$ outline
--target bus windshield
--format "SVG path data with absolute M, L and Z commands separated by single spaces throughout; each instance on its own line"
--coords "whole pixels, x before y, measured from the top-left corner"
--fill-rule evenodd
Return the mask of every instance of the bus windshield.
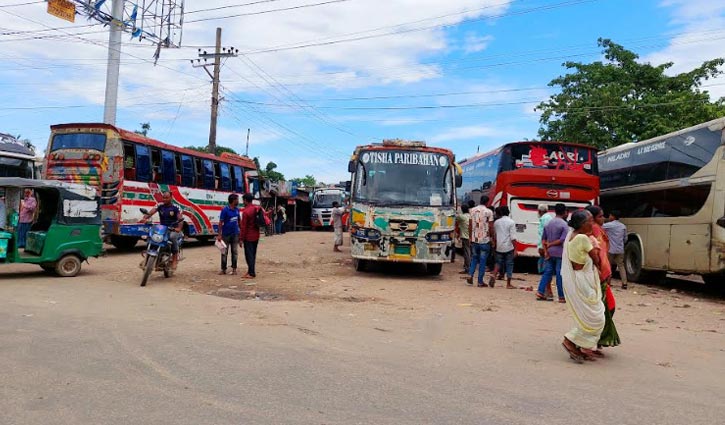
M 34 171 L 33 169 L 34 165 L 33 161 L 4 156 L 0 155 L 0 177 L 10 177 L 33 178 Z
M 558 143 L 547 143 L 534 142 L 530 143 L 519 143 L 506 146 L 503 151 L 503 157 L 501 163 L 501 171 L 506 171 L 529 168 L 559 170 L 580 170 L 593 175 L 598 175 L 595 149 Z
M 315 194 L 312 208 L 331 208 L 334 202 L 338 202 L 341 206 L 342 202 L 342 194 L 338 193 L 333 194 Z
M 68 133 L 66 134 L 56 134 L 53 139 L 50 151 L 54 151 L 62 149 L 89 149 L 104 152 L 106 141 L 106 135 L 99 133 Z
M 384 150 L 386 151 L 364 151 L 360 154 L 355 177 L 355 191 L 354 200 L 358 202 L 365 202 L 382 206 L 402 205 L 407 206 L 453 206 L 453 180 L 451 164 L 447 155 L 433 152 Z

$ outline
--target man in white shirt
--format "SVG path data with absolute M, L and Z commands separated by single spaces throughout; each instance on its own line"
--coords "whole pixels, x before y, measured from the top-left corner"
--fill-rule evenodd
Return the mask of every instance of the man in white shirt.
M 489 279 L 489 286 L 493 287 L 495 284 L 495 277 L 497 273 L 505 271 L 507 283 L 506 289 L 516 289 L 511 283 L 513 271 L 514 259 L 516 253 L 514 244 L 516 240 L 516 223 L 509 217 L 510 211 L 507 206 L 497 207 L 497 211 L 500 217 L 494 224 L 494 232 L 496 256 L 496 266 L 493 274 Z

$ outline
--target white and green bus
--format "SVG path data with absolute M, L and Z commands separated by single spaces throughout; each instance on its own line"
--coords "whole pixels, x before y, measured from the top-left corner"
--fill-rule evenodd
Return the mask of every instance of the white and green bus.
M 618 211 L 628 230 L 628 240 L 625 247 L 625 267 L 629 279 L 636 281 L 662 277 L 668 272 L 680 274 L 700 274 L 707 284 L 725 284 L 725 117 L 648 140 L 623 145 L 601 152 L 599 156 L 599 166 L 601 181 L 601 203 L 606 211 Z

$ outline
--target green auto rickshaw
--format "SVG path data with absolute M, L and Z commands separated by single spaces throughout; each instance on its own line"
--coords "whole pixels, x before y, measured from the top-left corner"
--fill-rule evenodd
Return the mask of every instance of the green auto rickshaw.
M 103 253 L 103 243 L 101 237 L 101 216 L 98 196 L 95 188 L 83 185 L 47 180 L 34 180 L 18 178 L 0 178 L 0 263 L 22 263 L 37 264 L 48 272 L 53 272 L 62 277 L 74 277 L 81 271 L 81 263 L 91 257 L 97 257 Z M 21 212 L 21 202 L 26 195 L 34 198 L 36 207 L 31 212 L 29 207 Z M 24 247 L 17 246 L 22 239 L 22 232 L 26 238 Z M 20 220 L 21 213 L 24 219 Z

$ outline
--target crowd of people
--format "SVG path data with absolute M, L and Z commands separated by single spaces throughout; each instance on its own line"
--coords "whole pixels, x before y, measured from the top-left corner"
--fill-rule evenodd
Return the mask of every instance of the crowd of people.
M 567 304 L 576 326 L 565 335 L 562 345 L 572 359 L 578 362 L 593 361 L 603 356 L 602 347 L 615 347 L 621 342 L 613 321 L 616 303 L 611 287 L 614 264 L 618 268 L 622 289 L 627 289 L 627 279 L 624 267 L 624 248 L 627 236 L 626 226 L 619 221 L 619 212 L 611 211 L 606 219 L 602 208 L 592 205 L 585 209 L 574 211 L 568 221 L 569 212 L 563 203 L 557 203 L 554 207 L 554 215 L 550 214 L 548 205 L 539 205 L 539 271 L 541 276 L 535 296 L 538 301 L 555 301 L 551 285 L 555 281 L 559 303 Z M 475 278 L 479 287 L 494 286 L 497 278 L 501 279 L 505 276 L 507 288 L 515 288 L 511 281 L 516 250 L 516 223 L 511 219 L 508 207 L 501 206 L 492 211 L 488 208 L 489 198 L 483 195 L 478 205 L 471 201 L 464 205 L 456 218 L 456 226 L 463 250 L 463 270 L 468 284 L 472 286 Z M 492 252 L 495 258 L 487 284 L 486 278 L 488 259 Z

